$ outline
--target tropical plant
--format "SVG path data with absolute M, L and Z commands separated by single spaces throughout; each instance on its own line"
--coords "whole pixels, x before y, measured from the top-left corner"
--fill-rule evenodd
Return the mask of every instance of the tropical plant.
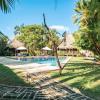
M 41 50 L 44 46 L 48 46 L 52 48 L 52 42 L 47 38 L 46 38 L 48 34 L 45 34 L 46 32 L 43 26 L 44 25 L 28 25 L 26 26 L 19 26 L 18 28 L 18 25 L 16 29 L 15 27 L 15 33 L 17 33 L 16 36 L 17 39 L 25 44 L 25 46 L 29 49 L 29 53 L 32 55 L 40 55 L 41 51 Z M 56 40 L 60 41 L 59 40 L 58 35 L 57 37 L 55 31 L 52 31 L 52 33 L 54 37 L 52 38 L 58 38 Z
M 10 12 L 13 7 L 14 7 L 15 3 L 15 1 L 18 1 L 16 0 L 0 0 L 0 6 L 1 12 L 2 10 L 5 14 L 6 13 Z
M 59 73 L 61 76 L 62 73 L 62 69 L 63 71 L 64 65 L 62 68 L 60 61 L 59 62 L 58 52 L 58 48 L 57 50 L 58 45 L 59 45 L 54 37 L 53 33 L 52 35 L 52 30 L 48 27 L 46 23 L 45 14 L 43 14 L 44 23 L 44 27 L 47 32 L 46 31 L 47 37 L 51 42 L 52 40 L 53 51 L 56 57 L 59 68 Z
M 93 51 L 95 54 L 100 55 L 100 1 L 98 0 L 79 0 L 76 5 L 75 11 L 77 12 L 77 15 L 73 17 L 75 18 L 74 22 L 79 25 L 79 29 L 78 31 L 80 34 L 80 39 L 78 43 L 80 47 L 84 48 L 82 49 L 87 49 Z
M 8 37 L 6 36 L 1 32 L 0 33 L 0 56 L 5 56 L 10 55 L 11 52 L 9 50 L 8 41 Z

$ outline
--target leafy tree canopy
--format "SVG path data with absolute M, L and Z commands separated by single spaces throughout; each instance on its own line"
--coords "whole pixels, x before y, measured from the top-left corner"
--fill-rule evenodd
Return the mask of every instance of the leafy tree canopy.
M 45 46 L 48 46 L 52 48 L 52 41 L 50 41 L 49 37 L 48 39 L 48 34 L 44 27 L 45 26 L 39 25 L 35 25 L 37 24 L 33 25 L 28 25 L 24 26 L 26 25 L 16 26 L 15 28 L 16 38 L 25 44 L 25 45 L 29 50 L 30 54 L 32 54 L 37 55 L 41 49 Z M 59 37 L 57 36 L 56 31 L 52 30 L 50 30 L 50 32 L 52 35 L 52 37 L 51 38 L 56 40 L 58 42 L 59 41 Z
M 8 37 L 6 36 L 1 32 L 0 33 L 0 56 L 5 56 L 10 55 L 10 53 L 8 49 L 9 49 L 8 42 Z
M 78 45 L 81 47 L 81 48 L 90 50 L 94 52 L 95 54 L 100 55 L 100 1 L 98 0 L 79 0 L 76 5 L 75 10 L 77 14 L 74 17 L 75 20 L 73 21 L 80 26 L 79 27 L 78 33 L 81 35 L 77 35 L 76 33 L 76 37 L 79 36 L 77 40 Z

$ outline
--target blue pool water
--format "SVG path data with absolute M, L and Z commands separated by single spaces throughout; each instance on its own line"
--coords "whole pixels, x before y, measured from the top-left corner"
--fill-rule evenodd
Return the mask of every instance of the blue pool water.
M 54 57 L 35 57 L 31 58 L 20 58 L 21 61 L 26 61 L 40 64 L 49 64 L 53 66 L 57 66 L 58 64 L 57 63 L 57 59 Z M 65 57 L 60 57 L 59 59 L 61 63 L 67 58 Z

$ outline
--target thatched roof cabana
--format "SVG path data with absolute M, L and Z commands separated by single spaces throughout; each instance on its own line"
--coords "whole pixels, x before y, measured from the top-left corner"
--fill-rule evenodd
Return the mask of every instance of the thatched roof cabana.
M 70 53 L 70 55 L 76 54 L 74 52 L 78 51 L 77 47 L 74 45 L 75 41 L 75 40 L 72 34 L 68 34 L 66 33 L 65 32 L 64 37 L 61 43 L 58 47 L 58 50 L 64 50 L 68 52 L 66 53 Z
M 75 40 L 72 34 L 69 34 L 65 33 L 65 35 L 61 43 L 58 47 L 58 49 L 75 49 L 76 48 L 74 44 Z
M 12 47 L 16 49 L 17 48 L 24 46 L 24 43 L 21 42 L 16 39 L 13 39 L 10 44 Z
M 10 43 L 11 47 L 13 48 L 15 52 L 15 56 L 22 52 L 28 52 L 28 49 L 24 47 L 24 43 L 21 42 L 16 39 L 13 39 Z

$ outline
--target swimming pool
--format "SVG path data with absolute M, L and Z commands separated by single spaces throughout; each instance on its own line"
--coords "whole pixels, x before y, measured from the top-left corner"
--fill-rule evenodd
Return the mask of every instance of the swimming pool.
M 42 56 L 44 57 L 39 57 L 25 58 L 20 58 L 20 61 L 30 62 L 34 63 L 43 64 L 50 64 L 52 66 L 58 66 L 56 57 L 52 56 L 53 57 L 46 57 Z M 59 57 L 60 62 L 63 63 L 66 59 L 66 57 Z M 18 59 L 17 58 L 17 60 L 18 60 Z

